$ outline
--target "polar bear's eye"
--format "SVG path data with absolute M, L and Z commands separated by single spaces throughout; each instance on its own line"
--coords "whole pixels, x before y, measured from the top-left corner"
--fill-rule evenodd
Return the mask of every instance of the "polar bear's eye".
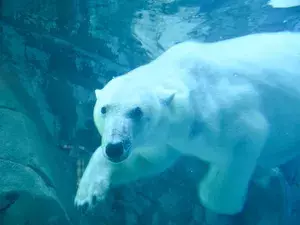
M 143 115 L 143 111 L 142 111 L 141 107 L 137 107 L 133 108 L 133 109 L 129 111 L 128 116 L 133 119 L 137 120 L 141 119 Z
M 106 114 L 107 110 L 107 107 L 103 106 L 103 108 L 102 106 L 100 112 L 101 110 L 101 114 L 104 114 L 102 115 Z

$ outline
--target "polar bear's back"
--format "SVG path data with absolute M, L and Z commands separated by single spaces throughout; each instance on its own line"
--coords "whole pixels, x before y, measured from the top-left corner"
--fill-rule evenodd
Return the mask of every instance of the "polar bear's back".
M 277 33 L 259 33 L 211 43 L 204 43 L 192 41 L 185 42 L 175 45 L 169 49 L 154 61 L 156 67 L 165 68 L 172 68 L 176 67 L 176 70 L 188 70 L 196 65 L 199 67 L 204 66 L 208 66 L 217 73 L 222 76 L 229 76 L 236 74 L 247 77 L 247 79 L 254 80 L 277 88 L 281 88 L 300 97 L 300 33 L 292 32 L 279 32 Z M 177 75 L 180 73 L 163 73 L 167 76 Z M 204 73 L 197 74 L 200 76 L 206 75 Z
M 164 74 L 169 77 L 173 76 L 186 81 L 190 81 L 185 76 L 189 75 L 193 76 L 204 77 L 204 80 L 228 78 L 231 80 L 233 75 L 241 78 L 254 87 L 258 92 L 262 105 L 263 112 L 270 124 L 270 133 L 264 150 L 261 157 L 262 164 L 269 166 L 277 165 L 290 159 L 300 153 L 300 149 L 298 149 L 300 137 L 300 33 L 284 32 L 276 33 L 262 33 L 245 36 L 213 43 L 186 42 L 176 45 L 168 50 L 153 63 L 156 67 L 167 68 L 175 67 L 176 73 L 165 73 L 159 74 L 160 79 Z M 189 72 L 196 68 L 193 73 Z
M 278 33 L 265 33 L 249 35 L 242 38 L 233 39 L 229 41 L 220 42 L 214 46 L 228 59 L 232 61 L 233 68 L 239 68 L 241 72 L 249 76 L 249 78 L 275 87 L 287 89 L 295 92 L 300 95 L 300 33 L 284 32 L 280 32 Z M 235 49 L 230 50 L 230 46 L 234 46 Z
M 268 167 L 272 167 L 285 162 L 300 154 L 299 143 L 300 145 L 300 33 L 283 32 L 277 33 L 267 33 L 255 34 L 216 43 L 212 44 L 212 52 L 219 51 L 219 57 L 223 59 L 214 63 L 222 68 L 230 66 L 229 75 L 234 73 L 238 76 L 242 76 L 252 84 L 258 92 L 260 98 L 262 111 L 270 125 L 270 132 L 260 160 L 261 164 Z
M 284 32 L 278 33 L 267 33 L 255 34 L 216 43 L 212 44 L 212 52 L 219 51 L 219 57 L 223 59 L 214 63 L 220 67 L 230 67 L 228 75 L 233 74 L 243 77 L 251 83 L 258 92 L 261 103 L 261 109 L 270 125 L 270 132 L 260 159 L 261 166 L 271 167 L 285 162 L 300 154 L 299 143 L 300 145 L 300 33 Z

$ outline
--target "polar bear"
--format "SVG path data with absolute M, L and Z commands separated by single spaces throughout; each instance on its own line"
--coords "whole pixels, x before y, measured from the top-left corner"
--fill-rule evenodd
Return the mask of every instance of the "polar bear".
M 80 182 L 75 199 L 75 204 L 80 207 L 89 208 L 98 201 L 104 199 L 109 188 L 115 186 L 160 173 L 169 167 L 182 155 L 191 155 L 209 163 L 209 170 L 205 178 L 199 181 L 199 199 L 203 205 L 217 213 L 232 215 L 242 211 L 249 183 L 256 168 L 273 168 L 291 159 L 300 153 L 294 149 L 300 141 L 300 33 L 278 32 L 253 34 L 212 43 L 202 43 L 193 41 L 183 42 L 172 47 L 154 60 L 110 81 L 103 89 L 95 91 L 97 99 L 94 109 L 94 122 L 102 138 L 102 144 L 93 154 Z

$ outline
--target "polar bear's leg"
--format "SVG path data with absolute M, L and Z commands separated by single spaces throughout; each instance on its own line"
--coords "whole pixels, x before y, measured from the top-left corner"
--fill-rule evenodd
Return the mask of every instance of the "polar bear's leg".
M 223 214 L 236 214 L 242 210 L 247 193 L 248 185 L 256 165 L 256 158 L 247 157 L 244 161 L 234 160 L 227 165 L 222 165 L 222 166 L 214 164 L 210 165 L 210 168 L 207 175 L 200 184 L 199 189 L 199 196 L 204 206 L 218 213 Z
M 107 193 L 110 187 L 128 183 L 144 177 L 155 175 L 165 170 L 173 164 L 179 156 L 179 152 L 172 148 L 159 149 L 159 150 L 152 149 L 152 153 L 148 151 L 143 154 L 135 156 L 133 160 L 128 159 L 121 163 L 117 164 L 111 162 L 105 158 L 100 146 L 94 153 L 89 162 L 80 182 L 75 199 L 75 205 L 79 207 L 89 208 L 97 201 L 105 199 Z
M 247 193 L 249 182 L 255 170 L 257 164 L 257 160 L 259 157 L 268 133 L 268 127 L 264 116 L 258 111 L 253 110 L 251 111 L 243 112 L 232 124 L 231 130 L 235 130 L 231 143 L 236 143 L 236 144 L 228 148 L 227 154 L 228 159 L 219 164 L 211 163 L 210 168 L 207 175 L 200 184 L 199 189 L 199 196 L 203 204 L 208 208 L 218 213 L 231 215 L 240 212 L 243 208 Z
M 111 168 L 108 163 L 102 152 L 102 148 L 100 146 L 94 153 L 91 158 L 84 172 L 79 184 L 74 202 L 77 207 L 81 207 L 86 208 L 90 207 L 96 200 L 100 200 L 105 198 L 107 192 L 110 186 L 110 182 L 109 182 L 111 174 Z

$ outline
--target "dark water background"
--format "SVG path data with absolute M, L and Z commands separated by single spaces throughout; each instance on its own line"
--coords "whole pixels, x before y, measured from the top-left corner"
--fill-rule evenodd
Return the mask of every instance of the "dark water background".
M 267 6 L 265 0 L 181 0 L 177 1 L 167 0 L 156 1 L 147 0 L 0 0 L 0 225 L 66 225 L 71 224 L 136 225 L 223 225 L 227 224 L 254 225 L 297 225 L 300 218 L 300 179 L 298 166 L 299 158 L 284 166 L 281 173 L 276 173 L 268 187 L 261 188 L 252 183 L 245 211 L 233 218 L 216 215 L 203 208 L 196 198 L 195 183 L 205 170 L 206 166 L 191 158 L 184 158 L 173 167 L 159 176 L 117 188 L 112 190 L 108 199 L 89 215 L 82 215 L 73 208 L 73 199 L 76 191 L 77 173 L 81 163 L 86 164 L 89 156 L 101 142 L 92 120 L 92 110 L 95 100 L 94 89 L 100 88 L 110 79 L 149 61 L 175 43 L 191 39 L 210 42 L 257 32 L 290 30 L 300 31 L 300 8 L 280 9 L 273 9 Z

